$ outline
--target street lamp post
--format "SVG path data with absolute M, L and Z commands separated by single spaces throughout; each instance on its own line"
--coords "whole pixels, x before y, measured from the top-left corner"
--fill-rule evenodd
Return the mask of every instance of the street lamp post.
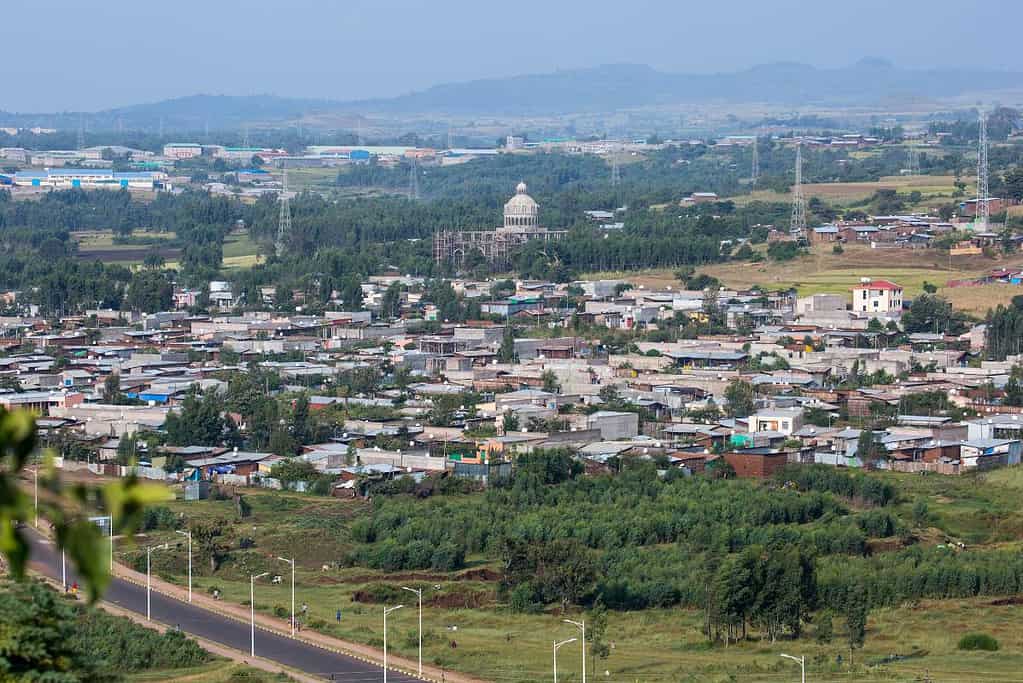
M 295 600 L 295 569 L 296 567 L 294 558 L 290 559 L 291 560 L 281 557 L 276 558 L 291 565 L 291 636 L 295 637 L 296 625 Z
M 422 626 L 422 609 L 423 589 L 415 589 L 408 587 L 401 587 L 405 590 L 415 594 L 418 599 L 418 673 L 419 677 L 422 677 L 422 637 L 423 633 Z
M 383 679 L 384 683 L 387 683 L 388 666 L 387 668 L 387 615 L 392 612 L 403 608 L 403 605 L 399 605 L 392 607 L 383 609 L 383 630 L 384 634 L 383 641 Z
M 39 516 L 38 513 L 38 474 L 39 466 L 37 461 L 34 471 L 34 527 L 38 529 Z
M 109 515 L 105 516 L 90 517 L 89 521 L 96 523 L 97 522 L 105 522 L 108 531 L 109 549 L 109 568 L 111 576 L 113 576 L 113 546 L 114 542 L 113 537 L 112 516 Z
M 585 620 L 579 621 L 579 622 L 567 619 L 563 619 L 564 622 L 575 626 L 581 630 L 582 648 L 582 683 L 586 683 L 586 641 Z
M 255 657 L 255 639 L 254 602 L 254 583 L 256 579 L 266 576 L 270 572 L 266 572 L 256 575 L 250 575 L 250 656 Z
M 176 530 L 176 533 L 183 535 L 187 537 L 188 569 L 188 602 L 192 603 L 192 536 L 190 530 L 185 531 L 181 530 Z
M 780 654 L 781 657 L 789 659 L 796 662 L 800 664 L 801 670 L 801 683 L 806 683 L 805 672 L 805 656 L 796 657 L 786 654 Z
M 554 683 L 557 683 L 557 653 L 558 649 L 564 645 L 569 644 L 579 639 L 575 638 L 571 638 L 566 640 L 558 642 L 559 641 L 554 641 L 553 648 L 553 655 L 554 677 Z
M 146 573 L 146 615 L 147 621 L 151 621 L 151 555 L 154 550 L 167 548 L 166 544 L 155 546 L 149 546 L 146 550 L 147 554 Z

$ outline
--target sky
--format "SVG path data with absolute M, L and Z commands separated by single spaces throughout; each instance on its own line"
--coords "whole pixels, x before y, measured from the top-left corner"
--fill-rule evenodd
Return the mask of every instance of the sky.
M 1023 71 L 1023 59 L 1015 46 L 1023 17 L 1022 0 L 744 0 L 514 0 L 273 0 L 48 0 L 3 0 L 0 15 L 0 110 L 19 112 L 91 111 L 194 94 L 266 94 L 348 100 L 397 95 L 441 83 L 621 63 L 647 64 L 666 71 L 708 73 L 737 70 L 775 61 L 797 61 L 821 67 L 845 66 L 866 56 L 886 58 L 907 69 L 954 65 Z

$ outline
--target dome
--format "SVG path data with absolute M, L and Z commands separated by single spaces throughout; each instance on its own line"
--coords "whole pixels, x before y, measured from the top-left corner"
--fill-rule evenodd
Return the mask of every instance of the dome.
M 538 217 L 539 207 L 533 198 L 527 194 L 527 185 L 521 181 L 516 188 L 516 194 L 504 206 L 504 228 L 511 228 L 536 227 L 538 223 Z

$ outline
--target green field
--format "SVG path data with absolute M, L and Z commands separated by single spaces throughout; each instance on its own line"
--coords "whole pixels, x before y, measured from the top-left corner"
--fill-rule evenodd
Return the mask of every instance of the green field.
M 286 676 L 271 673 L 226 660 L 219 659 L 202 666 L 164 671 L 153 671 L 128 675 L 125 679 L 131 683 L 168 683 L 172 681 L 195 683 L 273 683 L 292 680 Z
M 174 234 L 141 229 L 132 232 L 133 238 L 151 241 L 151 244 L 114 244 L 112 231 L 86 231 L 73 233 L 73 238 L 78 241 L 79 257 L 103 261 L 108 264 L 118 264 L 131 267 L 141 264 L 146 256 L 155 250 L 164 256 L 167 268 L 176 268 L 180 265 L 177 260 L 179 249 L 161 246 L 164 242 L 170 244 L 174 238 Z M 259 248 L 246 231 L 235 231 L 228 235 L 224 242 L 223 253 L 223 269 L 228 270 L 246 268 L 263 262 L 263 257 L 259 253 Z
M 172 502 L 170 508 L 192 519 L 225 519 L 234 530 L 224 541 L 236 549 L 241 538 L 252 540 L 251 550 L 232 550 L 230 559 L 211 577 L 207 568 L 197 568 L 196 590 L 220 589 L 228 601 L 248 604 L 248 574 L 274 570 L 286 578 L 281 585 L 257 584 L 256 609 L 269 615 L 286 613 L 291 600 L 286 565 L 272 560 L 275 556 L 298 557 L 297 600 L 309 604 L 308 626 L 346 639 L 379 647 L 382 643 L 380 603 L 372 594 L 387 586 L 396 591 L 405 608 L 390 617 L 389 647 L 408 658 L 416 656 L 415 596 L 400 594 L 400 586 L 425 587 L 424 632 L 425 659 L 432 664 L 497 681 L 536 681 L 550 676 L 551 641 L 575 635 L 561 620 L 580 616 L 553 607 L 540 614 L 513 613 L 497 599 L 494 577 L 465 573 L 487 566 L 481 557 L 468 558 L 469 569 L 453 573 L 410 572 L 395 575 L 361 568 L 336 568 L 331 564 L 353 546 L 348 533 L 349 522 L 367 513 L 368 503 L 319 498 L 298 494 L 255 491 L 244 493 L 253 514 L 241 520 L 232 501 Z M 809 681 L 921 680 L 926 671 L 937 681 L 1017 681 L 1023 664 L 1023 604 L 981 596 L 971 599 L 922 600 L 895 608 L 875 609 L 870 615 L 866 645 L 850 668 L 842 620 L 836 618 L 834 642 L 823 645 L 812 639 L 812 630 L 800 641 L 752 639 L 729 647 L 708 645 L 702 630 L 703 613 L 693 609 L 655 609 L 609 612 L 607 640 L 614 645 L 608 658 L 591 664 L 599 678 L 614 681 L 794 681 L 792 663 L 780 658 L 778 653 L 807 654 Z M 969 552 L 986 548 L 1018 547 L 1023 536 L 1023 511 L 1017 503 L 1023 487 L 1023 469 L 1014 468 L 957 478 L 937 476 L 876 474 L 899 485 L 900 498 L 892 511 L 906 519 L 919 499 L 929 505 L 929 526 L 918 534 L 923 545 L 962 541 Z M 166 538 L 176 549 L 153 555 L 155 572 L 183 585 L 186 564 L 180 536 L 158 531 L 146 543 Z M 990 633 L 1002 643 L 998 653 L 969 653 L 956 650 L 957 639 L 968 632 Z M 562 681 L 580 681 L 579 652 L 568 646 L 558 659 Z M 121 556 L 130 563 L 142 556 L 125 548 Z M 335 621 L 335 611 L 344 612 L 340 626 Z

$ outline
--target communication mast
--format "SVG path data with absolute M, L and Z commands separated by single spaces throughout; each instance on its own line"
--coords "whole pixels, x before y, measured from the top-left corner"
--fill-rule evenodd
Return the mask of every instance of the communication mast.
M 982 230 L 986 230 L 988 225 L 990 216 L 989 195 L 988 143 L 987 132 L 987 114 L 981 109 L 979 119 L 979 139 L 977 185 L 977 198 L 975 216 L 975 225 Z
M 420 193 L 418 171 L 417 155 L 413 154 L 410 160 L 409 194 L 410 198 L 415 201 L 420 199 Z
M 759 139 L 756 135 L 754 138 L 752 150 L 752 165 L 750 181 L 751 189 L 755 189 L 760 175 L 759 162 L 759 153 L 758 149 L 759 145 Z
M 802 189 L 802 162 L 801 139 L 796 146 L 795 173 L 795 180 L 792 190 L 792 210 L 790 226 L 790 233 L 797 238 L 805 236 L 807 228 L 806 217 L 806 204 Z
M 278 200 L 280 209 L 278 230 L 275 245 L 275 252 L 278 258 L 283 257 L 287 242 L 288 237 L 291 231 L 291 219 L 290 204 L 288 194 L 287 169 L 284 167 L 282 175 L 282 190 Z

